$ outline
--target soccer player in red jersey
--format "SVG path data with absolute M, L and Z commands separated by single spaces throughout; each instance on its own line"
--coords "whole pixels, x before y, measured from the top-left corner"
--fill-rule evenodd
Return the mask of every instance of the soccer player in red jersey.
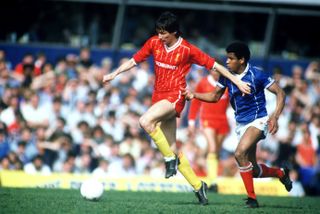
M 201 130 L 207 142 L 207 176 L 210 181 L 214 182 L 218 174 L 218 167 L 219 153 L 221 149 L 223 141 L 230 130 L 229 125 L 227 118 L 226 112 L 229 104 L 229 98 L 227 90 L 226 90 L 219 101 L 216 103 L 201 102 L 201 101 L 197 99 L 192 99 L 190 107 L 188 117 L 189 131 L 192 137 L 195 133 L 195 122 L 199 113 L 200 120 L 200 124 Z M 195 92 L 201 93 L 205 93 L 209 92 L 214 91 L 218 81 L 219 77 L 219 73 L 212 68 L 209 75 L 200 80 L 196 87 Z
M 179 117 L 185 105 L 185 101 L 181 90 L 186 87 L 186 76 L 189 71 L 192 64 L 196 64 L 203 66 L 209 70 L 214 69 L 221 73 L 235 83 L 242 92 L 248 94 L 250 93 L 250 88 L 247 84 L 236 78 L 223 66 L 219 64 L 212 58 L 193 45 L 188 42 L 180 36 L 179 24 L 176 15 L 169 12 L 164 12 L 157 20 L 155 26 L 157 35 L 149 38 L 140 50 L 134 54 L 133 58 L 118 67 L 114 72 L 104 75 L 103 82 L 105 84 L 112 80 L 121 73 L 129 70 L 152 55 L 154 60 L 155 80 L 154 91 L 152 97 L 152 105 L 141 117 L 139 121 L 140 125 L 151 137 L 164 157 L 165 161 L 166 169 L 165 177 L 168 178 L 176 174 L 178 169 L 181 173 L 192 186 L 201 205 L 208 205 L 208 200 L 206 195 L 207 185 L 196 176 L 185 156 L 181 153 L 177 156 L 169 145 L 176 142 L 176 117 Z

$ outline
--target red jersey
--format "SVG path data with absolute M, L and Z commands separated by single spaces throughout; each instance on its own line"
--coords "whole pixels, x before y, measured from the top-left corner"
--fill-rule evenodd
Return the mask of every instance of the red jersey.
M 15 72 L 22 75 L 24 74 L 23 71 L 23 63 L 19 63 L 15 68 Z M 34 76 L 38 76 L 40 75 L 42 71 L 41 72 L 41 67 L 35 65 L 34 70 L 33 76 L 34 74 Z
M 136 63 L 141 62 L 145 60 L 152 54 L 154 59 L 155 79 L 155 83 L 154 88 L 155 92 L 176 92 L 180 90 L 180 88 L 186 88 L 186 80 L 185 78 L 189 71 L 192 64 L 197 64 L 205 67 L 209 70 L 213 67 L 215 60 L 205 53 L 196 47 L 185 40 L 183 38 L 179 37 L 177 42 L 171 47 L 167 47 L 157 36 L 154 36 L 147 40 L 147 42 L 143 46 L 133 57 Z
M 197 99 L 193 99 L 190 106 L 189 113 L 188 118 L 189 116 L 189 120 L 195 120 L 197 117 L 198 112 L 200 112 L 200 119 L 203 121 L 208 121 L 215 122 L 219 125 L 222 120 L 227 121 L 226 111 L 229 104 L 229 98 L 227 90 L 226 90 L 219 101 L 217 103 L 213 103 L 203 102 Z M 216 86 L 216 82 L 217 83 L 211 75 L 208 75 L 208 76 L 204 78 L 197 84 L 196 88 L 196 92 L 203 93 L 210 92 L 214 90 Z

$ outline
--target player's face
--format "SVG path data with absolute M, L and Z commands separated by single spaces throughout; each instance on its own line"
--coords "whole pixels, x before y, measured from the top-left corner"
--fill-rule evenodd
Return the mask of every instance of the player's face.
M 157 30 L 158 36 L 161 41 L 162 42 L 169 47 L 173 45 L 177 40 L 176 36 L 176 32 L 170 33 L 168 31 L 162 30 Z
M 241 64 L 240 60 L 236 57 L 234 53 L 227 53 L 227 61 L 226 59 L 227 68 L 231 71 L 236 73 L 240 73 Z

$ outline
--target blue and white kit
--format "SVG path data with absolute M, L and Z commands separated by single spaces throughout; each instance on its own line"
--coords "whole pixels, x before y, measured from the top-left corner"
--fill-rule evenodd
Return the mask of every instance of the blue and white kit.
M 267 127 L 267 123 L 268 115 L 266 107 L 266 101 L 265 97 L 264 90 L 271 86 L 274 82 L 274 80 L 269 73 L 264 71 L 258 67 L 252 66 L 248 63 L 246 68 L 243 73 L 239 74 L 232 74 L 241 80 L 250 84 L 251 94 L 242 96 L 242 92 L 238 88 L 237 86 L 228 79 L 221 75 L 217 85 L 222 88 L 228 87 L 229 96 L 231 105 L 235 112 L 235 117 L 237 124 L 237 129 L 239 130 L 243 129 L 240 127 L 247 127 L 239 133 L 237 133 L 240 138 L 245 130 L 250 126 L 248 126 L 251 122 L 255 128 L 257 123 L 262 125 L 257 127 L 257 128 L 263 131 L 266 137 Z M 253 122 L 259 118 L 259 123 Z

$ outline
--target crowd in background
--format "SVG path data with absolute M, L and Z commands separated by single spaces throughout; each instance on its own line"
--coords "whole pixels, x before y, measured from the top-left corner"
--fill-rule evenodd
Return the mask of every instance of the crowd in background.
M 27 173 L 36 173 L 49 174 L 54 172 L 69 173 L 91 173 L 98 176 L 124 177 L 142 175 L 164 177 L 164 163 L 160 154 L 147 135 L 140 127 L 138 121 L 139 116 L 150 107 L 154 78 L 152 67 L 147 61 L 121 75 L 110 84 L 102 85 L 102 76 L 110 72 L 115 65 L 110 58 L 104 58 L 99 66 L 94 64 L 88 48 L 82 48 L 79 55 L 69 54 L 54 64 L 47 62 L 45 52 L 37 55 L 26 54 L 18 65 L 12 65 L 4 51 L 0 52 L 0 170 L 23 170 Z M 288 166 L 291 170 L 291 178 L 298 184 L 302 184 L 303 190 L 295 190 L 295 195 L 320 195 L 320 61 L 311 61 L 306 69 L 299 66 L 292 66 L 292 76 L 283 76 L 280 65 L 274 68 L 273 77 L 285 91 L 287 96 L 285 108 L 279 119 L 279 131 L 274 135 L 259 143 L 257 158 L 271 166 Z M 191 137 L 188 133 L 187 120 L 188 104 L 178 122 L 177 148 L 184 151 L 198 176 L 206 176 L 206 142 L 199 129 L 197 137 Z M 234 131 L 235 125 L 233 111 L 229 107 L 228 114 L 231 130 L 224 144 L 220 155 L 219 176 L 238 176 L 238 169 L 233 154 L 237 141 Z M 201 67 L 193 67 L 188 77 L 188 85 L 192 89 L 200 79 L 208 73 Z M 266 91 L 269 113 L 274 107 L 276 97 Z M 124 58 L 118 63 L 122 63 L 129 59 Z

